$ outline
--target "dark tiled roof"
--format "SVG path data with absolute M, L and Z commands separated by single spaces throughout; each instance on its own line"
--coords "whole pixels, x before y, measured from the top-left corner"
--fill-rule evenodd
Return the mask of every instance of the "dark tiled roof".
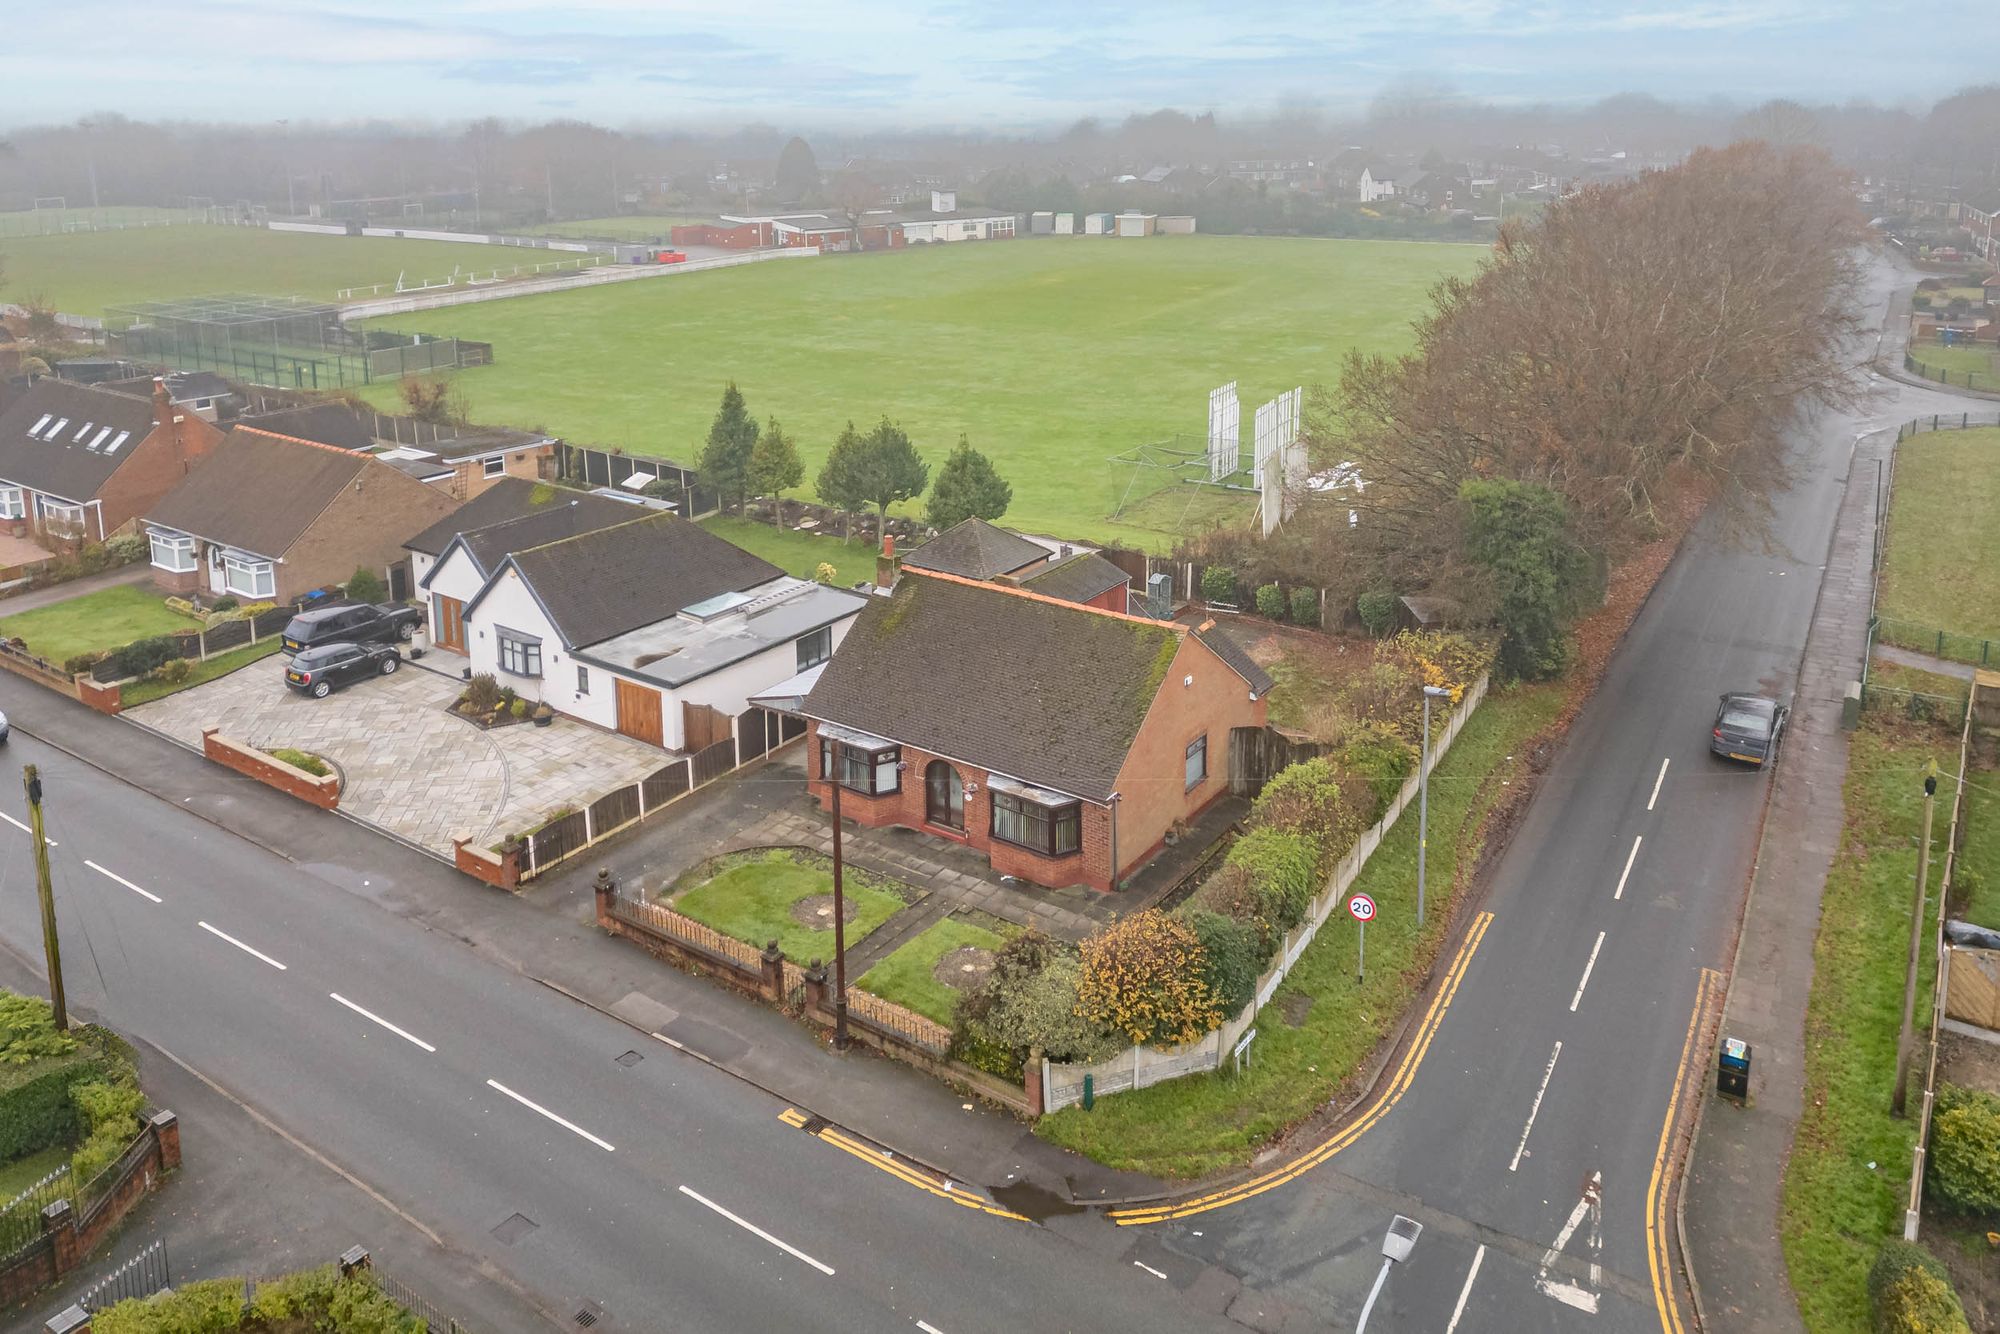
M 1252 692 L 1261 698 L 1273 688 L 1273 680 L 1232 637 L 1218 628 L 1195 631 L 1197 638 L 1211 649 L 1238 675 L 1248 684 Z
M 807 716 L 874 734 L 1096 801 L 1106 800 L 1182 640 L 1179 626 L 1115 616 L 991 585 L 912 575 L 900 581 L 894 595 L 870 600 L 804 704 Z
M 1048 549 L 978 518 L 969 518 L 911 550 L 903 559 L 904 566 L 986 581 L 1048 557 Z
M 1084 603 L 1114 588 L 1130 584 L 1127 573 L 1097 553 L 1080 553 L 1055 562 L 1025 577 L 1020 584 L 1032 591 L 1071 602 Z
M 79 502 L 93 498 L 117 468 L 129 458 L 155 426 L 152 400 L 46 377 L 21 396 L 0 420 L 0 480 Z M 122 430 L 130 434 L 114 455 L 88 449 L 108 426 L 112 429 L 106 445 Z M 33 438 L 27 433 L 46 414 L 52 419 L 42 432 L 45 437 L 57 419 L 67 421 L 55 439 Z
M 635 508 L 623 502 L 520 478 L 507 477 L 498 480 L 444 519 L 407 541 L 406 548 L 434 556 L 441 555 L 453 538 L 560 508 L 573 516 L 571 528 L 538 530 L 534 540 L 518 542 L 500 555 L 635 518 Z M 587 516 L 591 521 L 587 525 L 581 521 Z
M 280 558 L 344 488 L 370 467 L 380 467 L 368 455 L 241 426 L 231 431 L 193 472 L 144 516 L 148 522 L 268 558 Z
M 374 448 L 375 441 L 371 433 L 371 424 L 353 409 L 343 404 L 330 402 L 311 404 L 238 418 L 238 425 L 349 450 L 366 451 Z
M 581 648 L 674 615 L 689 606 L 724 593 L 746 590 L 781 576 L 782 570 L 690 522 L 669 514 L 650 514 L 621 524 L 514 553 L 508 560 L 524 579 L 571 649 Z
M 572 492 L 558 492 L 565 499 L 540 510 L 463 534 L 464 544 L 482 574 L 497 568 L 508 555 L 633 521 L 635 508 L 614 500 Z

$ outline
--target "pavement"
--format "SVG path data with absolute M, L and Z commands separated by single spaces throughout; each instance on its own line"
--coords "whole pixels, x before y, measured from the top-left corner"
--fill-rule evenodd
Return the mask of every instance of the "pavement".
M 666 764 L 666 753 L 638 741 L 559 717 L 546 728 L 522 722 L 486 730 L 447 711 L 464 687 L 459 679 L 407 664 L 394 675 L 355 682 L 319 701 L 284 686 L 280 661 L 257 664 L 130 710 L 131 718 L 198 749 L 204 728 L 217 727 L 225 737 L 259 748 L 292 747 L 320 755 L 336 766 L 342 780 L 341 807 L 347 814 L 449 859 L 455 836 L 482 846 L 540 825 L 556 810 L 581 806 L 604 794 L 643 779 Z

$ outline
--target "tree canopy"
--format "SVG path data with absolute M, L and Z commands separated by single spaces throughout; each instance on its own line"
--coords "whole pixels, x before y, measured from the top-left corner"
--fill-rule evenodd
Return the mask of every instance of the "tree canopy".
M 861 436 L 850 421 L 841 433 L 816 481 L 816 491 L 825 502 L 837 508 L 852 510 L 871 505 L 878 509 L 878 518 L 885 520 L 887 506 L 920 495 L 928 482 L 929 468 L 915 449 L 906 432 L 885 416 L 870 432 Z
M 782 492 L 801 483 L 804 474 L 803 465 L 793 440 L 783 432 L 776 418 L 771 418 L 753 445 L 748 467 L 748 486 L 755 494 L 771 496 L 777 503 L 778 521 L 782 522 Z
M 785 202 L 794 203 L 806 201 L 818 191 L 820 184 L 819 169 L 814 155 L 808 144 L 801 137 L 793 136 L 783 147 L 777 159 L 774 185 L 778 194 Z
M 932 487 L 926 513 L 926 523 L 942 531 L 972 516 L 992 521 L 1002 517 L 1011 502 L 1011 486 L 999 476 L 986 456 L 971 447 L 966 437 L 962 436 L 942 467 Z
M 752 458 L 759 432 L 757 424 L 747 411 L 743 397 L 733 381 L 727 385 L 709 433 L 699 466 L 702 481 L 725 499 L 733 498 L 740 510 L 749 489 Z

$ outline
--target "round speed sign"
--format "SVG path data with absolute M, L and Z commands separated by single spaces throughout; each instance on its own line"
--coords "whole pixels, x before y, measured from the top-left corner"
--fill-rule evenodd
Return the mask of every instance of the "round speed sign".
M 1363 893 L 1357 893 L 1350 898 L 1347 905 L 1348 911 L 1357 921 L 1365 923 L 1373 919 L 1376 914 L 1376 906 L 1371 897 Z

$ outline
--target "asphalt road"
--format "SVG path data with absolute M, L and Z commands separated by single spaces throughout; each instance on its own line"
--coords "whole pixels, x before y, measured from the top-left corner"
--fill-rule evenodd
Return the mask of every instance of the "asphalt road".
M 411 922 L 17 732 L 5 758 L 42 767 L 69 994 L 111 1024 L 192 1066 L 394 1203 L 452 1248 L 506 1270 L 558 1324 L 593 1302 L 609 1313 L 596 1328 L 727 1330 L 1197 1329 L 1229 1326 L 1190 1308 L 1152 1274 L 1051 1231 L 994 1217 L 927 1195 L 778 1119 L 785 1107 L 706 1065 L 482 959 L 460 941 Z M 21 953 L 40 951 L 23 794 L 9 781 L 0 797 L 0 936 Z

